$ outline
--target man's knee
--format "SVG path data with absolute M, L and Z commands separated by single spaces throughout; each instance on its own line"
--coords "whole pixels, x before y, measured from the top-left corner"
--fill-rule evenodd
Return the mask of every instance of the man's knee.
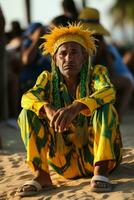
M 100 126 L 104 125 L 104 124 L 108 126 L 111 126 L 111 122 L 114 126 L 118 124 L 118 115 L 113 105 L 111 104 L 106 104 L 104 105 L 100 108 L 95 111 L 93 118 L 93 124 L 95 128 L 97 124 Z
M 24 109 L 23 108 L 19 115 L 18 120 L 19 125 L 22 121 L 23 123 L 28 120 L 30 122 L 33 117 L 33 115 L 35 115 L 32 111 Z

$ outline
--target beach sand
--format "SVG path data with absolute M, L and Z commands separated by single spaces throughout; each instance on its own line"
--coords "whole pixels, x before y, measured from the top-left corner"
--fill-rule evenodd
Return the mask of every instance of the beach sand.
M 65 180 L 58 176 L 55 172 L 50 169 L 50 172 L 52 177 L 53 183 L 57 185 L 56 189 L 49 190 L 39 194 L 33 197 L 26 197 L 22 198 L 14 195 L 17 188 L 23 184 L 26 180 L 31 180 L 33 176 L 31 172 L 25 163 L 25 151 L 24 146 L 21 140 L 20 135 L 19 129 L 14 128 L 5 122 L 0 122 L 0 135 L 2 138 L 3 149 L 0 152 L 0 200 L 17 200 L 22 199 L 27 200 L 31 199 L 32 200 L 54 200 L 58 199 L 67 200 L 74 200 L 78 199 L 83 200 L 106 200 L 104 199 L 113 200 L 134 200 L 134 113 L 132 111 L 125 115 L 124 119 L 121 125 L 121 129 L 123 141 L 123 160 L 121 164 L 115 172 L 110 175 L 110 179 L 112 183 L 113 188 L 112 192 L 108 193 L 98 193 L 90 192 L 90 178 L 85 178 L 74 180 Z

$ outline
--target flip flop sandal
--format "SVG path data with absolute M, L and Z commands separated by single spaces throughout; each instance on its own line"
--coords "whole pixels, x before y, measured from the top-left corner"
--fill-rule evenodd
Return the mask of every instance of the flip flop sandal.
M 19 188 L 18 189 L 16 192 L 15 196 L 27 197 L 36 195 L 40 193 L 40 192 L 47 191 L 47 190 L 55 188 L 56 187 L 52 185 L 48 186 L 44 186 L 43 188 L 39 182 L 35 180 L 30 180 L 32 181 L 28 181 L 26 182 Z M 26 186 L 34 186 L 32 187 L 36 189 L 35 190 L 27 191 L 21 191 L 22 188 Z
M 99 192 L 97 193 L 102 192 L 111 192 L 112 188 L 112 186 L 108 178 L 104 176 L 100 175 L 94 175 L 91 180 L 91 191 L 94 192 Z

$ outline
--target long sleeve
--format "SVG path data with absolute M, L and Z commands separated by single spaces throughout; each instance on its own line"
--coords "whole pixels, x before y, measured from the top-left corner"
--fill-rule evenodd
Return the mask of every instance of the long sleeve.
M 93 72 L 92 76 L 92 80 L 90 86 L 92 88 L 89 88 L 92 93 L 90 95 L 80 99 L 75 100 L 75 101 L 80 102 L 84 104 L 89 108 L 87 109 L 82 111 L 81 113 L 87 116 L 90 116 L 94 110 L 104 105 L 104 104 L 111 103 L 115 102 L 115 91 L 114 87 L 110 81 L 109 77 L 108 76 L 108 72 L 106 68 L 106 67 L 100 65 L 96 65 Z
M 29 110 L 33 111 L 38 116 L 39 116 L 39 112 L 41 107 L 46 104 L 49 103 L 49 88 L 47 88 L 49 84 L 48 85 L 50 78 L 50 73 L 46 71 L 45 71 L 43 72 L 42 72 L 38 78 L 34 87 L 27 92 L 22 96 L 21 106 L 26 109 Z

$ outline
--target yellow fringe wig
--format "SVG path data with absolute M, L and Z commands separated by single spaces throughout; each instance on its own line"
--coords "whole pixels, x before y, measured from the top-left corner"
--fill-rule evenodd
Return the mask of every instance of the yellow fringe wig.
M 68 27 L 62 27 L 64 26 L 56 27 L 50 31 L 52 32 L 48 34 L 45 34 L 42 38 L 46 41 L 40 46 L 43 50 L 43 54 L 49 54 L 54 55 L 56 51 L 59 47 L 62 44 L 66 42 L 76 42 L 78 43 L 85 48 L 90 55 L 94 53 L 92 52 L 95 52 L 96 48 L 95 44 L 95 40 L 92 35 L 93 35 L 94 32 L 93 31 L 85 30 L 81 24 L 79 23 L 77 24 L 69 24 Z

